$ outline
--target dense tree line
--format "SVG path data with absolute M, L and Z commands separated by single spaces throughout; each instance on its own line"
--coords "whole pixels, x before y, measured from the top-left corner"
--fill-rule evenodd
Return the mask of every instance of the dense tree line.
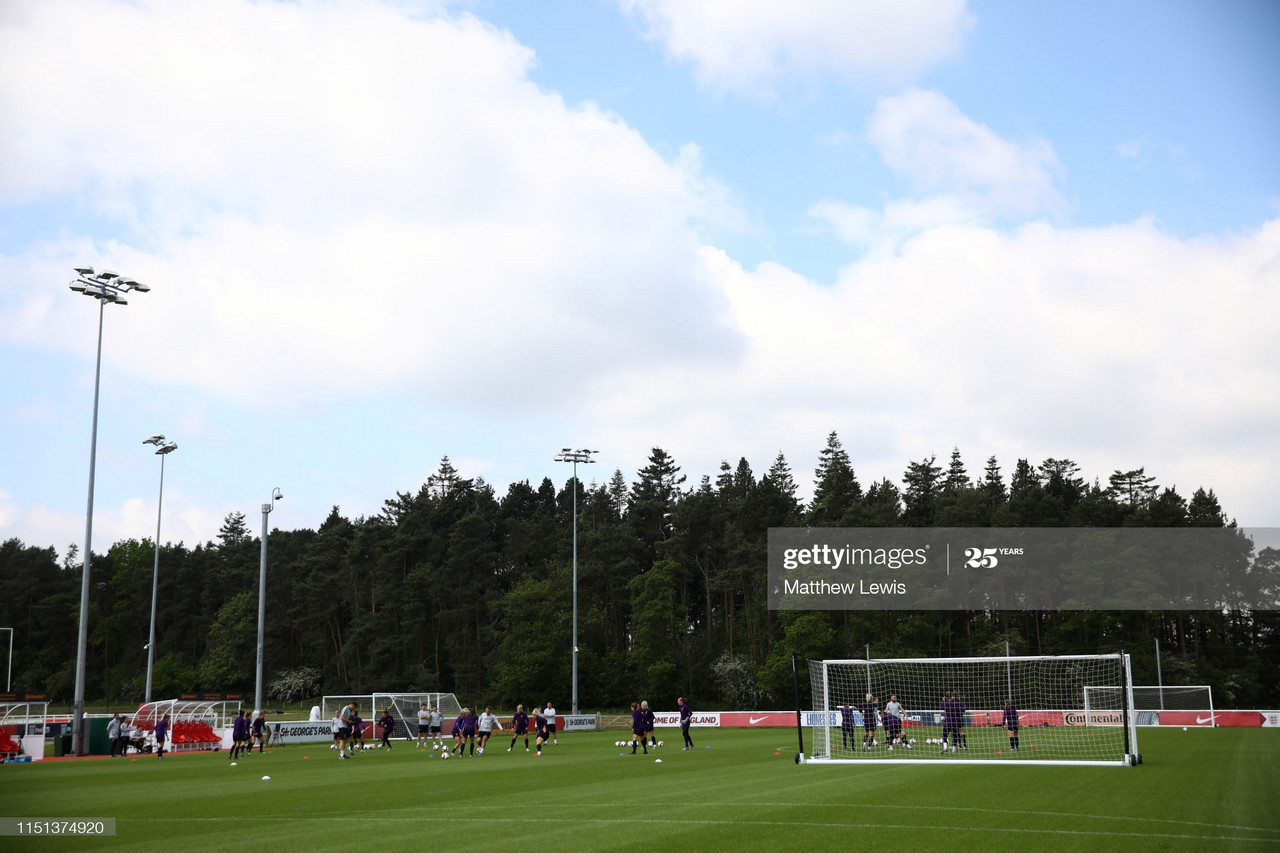
M 957 449 L 944 466 L 932 457 L 908 463 L 900 485 L 886 479 L 863 486 L 834 431 L 819 455 L 812 502 L 801 503 L 789 464 L 781 453 L 759 477 L 744 458 L 691 486 L 670 454 L 657 447 L 631 484 L 618 470 L 603 484 L 514 482 L 501 497 L 482 479 L 466 479 L 446 458 L 417 493 L 396 493 L 374 517 L 347 519 L 336 505 L 318 529 L 270 532 L 266 654 L 268 696 L 282 702 L 328 693 L 441 690 L 500 707 L 550 699 L 567 708 L 570 679 L 572 488 L 578 488 L 580 703 L 584 710 L 620 707 L 640 695 L 670 703 L 678 693 L 697 697 L 701 706 L 788 707 L 791 694 L 790 655 L 856 657 L 869 645 L 875 656 L 1003 654 L 1006 642 L 1016 653 L 1083 653 L 1127 648 L 1134 656 L 1135 683 L 1154 684 L 1157 639 L 1165 684 L 1210 683 L 1222 707 L 1280 707 L 1280 623 L 1275 612 L 1001 611 L 770 612 L 766 597 L 766 530 L 791 525 L 892 527 L 1228 526 L 1215 493 L 1200 488 L 1188 499 L 1138 469 L 1089 483 L 1070 459 L 1018 460 L 1007 480 L 994 456 L 972 476 Z M 256 657 L 259 546 L 240 513 L 230 514 L 214 543 L 162 546 L 154 697 L 196 690 L 252 690 Z M 56 702 L 69 701 L 73 690 L 81 559 L 73 545 L 60 561 L 54 550 L 25 546 L 15 538 L 0 545 L 0 624 L 15 627 L 13 689 L 49 692 Z M 113 703 L 142 699 L 155 543 L 129 539 L 93 556 L 87 696 Z

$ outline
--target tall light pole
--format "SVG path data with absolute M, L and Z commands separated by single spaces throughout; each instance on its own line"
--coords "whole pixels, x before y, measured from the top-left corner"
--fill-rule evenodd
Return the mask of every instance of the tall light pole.
M 577 542 L 577 502 L 578 480 L 576 469 L 579 463 L 588 464 L 595 463 L 590 457 L 597 450 L 564 448 L 553 460 L 559 462 L 570 462 L 573 466 L 573 512 L 572 527 L 573 531 L 572 598 L 572 714 L 579 714 L 578 695 L 578 657 L 579 653 L 577 636 L 578 614 L 577 609 L 578 591 L 577 577 L 578 573 Z
M 73 290 L 98 300 L 100 309 L 96 360 L 85 540 L 83 559 L 73 716 L 73 754 L 83 754 L 87 746 L 83 720 L 87 646 L 94 486 L 102 343 L 103 318 L 105 305 L 109 303 L 127 305 L 126 295 L 131 291 L 148 292 L 150 288 L 141 283 L 108 270 L 97 273 L 90 267 L 76 268 L 77 278 L 68 285 Z
M 8 631 L 10 635 L 9 645 L 8 664 L 6 683 L 6 693 L 11 692 L 11 679 L 12 657 L 14 638 L 14 628 L 10 627 L 3 627 L 0 631 Z
M 263 705 L 263 669 L 266 601 L 265 590 L 267 561 L 268 517 L 273 508 L 274 502 L 284 497 L 278 487 L 272 491 L 272 501 L 262 504 L 262 527 L 258 618 L 258 633 L 256 671 L 255 701 L 254 710 L 261 712 Z
M 161 467 L 157 519 L 157 530 L 155 544 L 155 555 L 151 604 L 149 641 L 147 647 L 148 655 L 144 702 L 150 703 L 151 699 L 155 646 L 156 642 L 155 631 L 160 553 L 160 538 L 165 456 L 179 446 L 173 441 L 167 441 L 163 435 L 154 435 L 142 442 L 157 446 L 155 453 L 161 456 Z

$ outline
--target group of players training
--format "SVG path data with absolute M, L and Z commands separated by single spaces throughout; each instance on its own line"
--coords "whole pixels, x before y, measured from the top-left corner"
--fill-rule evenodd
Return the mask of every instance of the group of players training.
M 901 734 L 906 712 L 894 693 L 881 710 L 879 700 L 867 692 L 864 701 L 856 706 L 856 710 L 861 714 L 863 725 L 862 747 L 865 752 L 878 745 L 876 734 L 877 725 L 883 725 L 886 745 L 891 750 L 897 747 L 914 748 L 914 739 L 904 739 Z M 942 738 L 925 741 L 931 745 L 940 745 L 942 753 L 968 749 L 966 734 L 964 730 L 967 707 L 954 690 L 945 693 L 939 703 L 939 709 L 942 713 Z M 856 744 L 856 732 L 855 707 L 846 703 L 840 707 L 842 742 L 844 750 L 853 749 Z M 1011 700 L 1007 698 L 1003 712 L 1002 724 L 1009 736 L 1011 750 L 1017 751 L 1019 744 L 1019 715 Z
M 448 754 L 483 755 L 494 730 L 505 731 L 498 716 L 492 713 L 492 706 L 486 706 L 484 713 L 479 715 L 464 707 L 452 725 L 453 746 L 447 748 Z M 539 757 L 542 753 L 542 746 L 558 744 L 556 724 L 556 708 L 549 702 L 540 708 L 535 706 L 532 719 L 522 705 L 518 705 L 510 721 L 512 737 L 508 752 L 512 752 L 522 737 L 526 751 L 530 751 L 529 737 L 531 729 L 534 735 L 534 749 Z M 436 706 L 429 707 L 424 702 L 418 713 L 418 748 L 432 748 L 444 750 L 443 717 Z
M 422 703 L 417 714 L 418 732 L 416 742 L 417 748 L 441 750 L 444 755 L 483 755 L 494 730 L 503 731 L 505 727 L 489 705 L 482 714 L 477 715 L 469 708 L 463 708 L 453 722 L 452 731 L 453 744 L 446 748 L 443 716 L 437 706 Z M 530 751 L 529 736 L 531 727 L 534 733 L 536 754 L 540 756 L 544 745 L 558 743 L 556 736 L 556 710 L 549 701 L 543 708 L 536 708 L 532 720 L 520 704 L 511 720 L 513 737 L 508 752 L 512 752 L 518 740 L 523 737 L 526 752 Z M 369 725 L 359 717 L 358 703 L 353 701 L 337 710 L 332 721 L 333 748 L 342 760 L 365 748 L 364 735 Z M 387 707 L 377 721 L 381 748 L 392 749 L 390 739 L 397 721 Z

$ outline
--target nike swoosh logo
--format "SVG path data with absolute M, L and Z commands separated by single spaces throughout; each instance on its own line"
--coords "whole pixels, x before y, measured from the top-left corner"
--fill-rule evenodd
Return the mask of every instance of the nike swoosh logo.
M 1212 716 L 1202 718 L 1197 716 L 1196 723 L 1197 725 L 1201 725 L 1205 723 L 1210 722 L 1214 719 Z
M 749 725 L 755 725 L 759 722 L 768 719 L 767 716 L 758 718 L 753 717 L 749 717 Z

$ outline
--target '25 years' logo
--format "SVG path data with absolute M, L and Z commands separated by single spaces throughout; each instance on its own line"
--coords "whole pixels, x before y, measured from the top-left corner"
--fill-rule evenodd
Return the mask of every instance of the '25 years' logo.
M 997 555 L 1008 556 L 1008 555 L 1017 556 L 1024 554 L 1023 548 L 965 548 L 966 561 L 964 565 L 969 568 L 977 569 L 982 568 L 995 568 L 999 563 Z

